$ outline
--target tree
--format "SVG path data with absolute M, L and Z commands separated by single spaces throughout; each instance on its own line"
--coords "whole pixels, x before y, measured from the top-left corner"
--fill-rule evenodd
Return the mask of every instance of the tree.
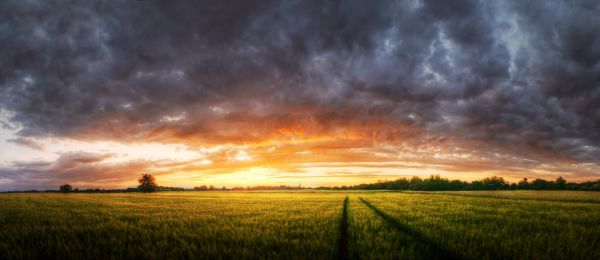
M 59 191 L 64 193 L 68 193 L 72 191 L 72 186 L 68 184 L 64 184 L 59 187 Z
M 487 177 L 482 180 L 483 188 L 487 190 L 495 190 L 506 189 L 510 188 L 510 185 L 501 177 L 493 176 L 491 177 Z
M 556 179 L 556 181 L 555 182 L 557 186 L 558 189 L 562 190 L 566 188 L 566 183 L 567 183 L 565 179 L 560 176 Z
M 422 185 L 422 180 L 421 178 L 417 176 L 413 176 L 410 181 L 409 183 L 410 187 L 410 189 L 415 190 L 420 190 Z
M 423 180 L 422 181 L 422 189 L 425 190 L 448 190 L 449 188 L 449 180 L 445 178 L 443 178 L 438 175 L 431 175 L 430 177 Z
M 472 181 L 471 185 L 471 189 L 474 190 L 483 190 L 484 188 L 484 186 L 483 181 L 479 180 L 476 180 Z
M 199 191 L 206 191 L 210 189 L 205 185 L 201 185 L 203 186 L 194 187 L 194 190 Z
M 550 183 L 547 181 L 546 180 L 537 178 L 532 183 L 533 189 L 538 190 L 544 190 L 549 189 Z
M 468 183 L 458 180 L 453 180 L 448 184 L 451 186 L 449 186 L 451 190 L 461 190 L 468 189 Z
M 139 184 L 140 184 L 137 189 L 143 192 L 154 192 L 158 186 L 156 182 L 156 179 L 150 174 L 143 174 L 138 180 Z
M 525 178 L 519 182 L 517 186 L 519 190 L 520 189 L 529 189 L 530 187 L 530 185 L 527 178 Z

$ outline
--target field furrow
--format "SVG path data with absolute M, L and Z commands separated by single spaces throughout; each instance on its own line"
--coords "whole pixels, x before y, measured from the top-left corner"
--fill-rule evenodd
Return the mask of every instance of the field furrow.
M 341 216 L 340 221 L 340 231 L 338 249 L 338 259 L 348 259 L 348 208 L 349 200 L 347 195 L 343 202 L 343 207 Z
M 400 232 L 392 225 L 379 216 L 363 203 L 359 199 L 355 194 L 350 200 L 349 213 L 349 233 L 350 257 L 353 259 L 439 259 L 440 257 L 436 255 L 430 244 L 423 243 L 412 236 L 403 232 Z

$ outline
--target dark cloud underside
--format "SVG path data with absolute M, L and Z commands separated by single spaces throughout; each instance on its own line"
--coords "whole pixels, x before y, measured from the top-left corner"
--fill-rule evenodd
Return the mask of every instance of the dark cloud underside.
M 6 0 L 0 2 L 0 108 L 14 113 L 11 121 L 23 126 L 19 134 L 24 138 L 47 136 L 131 140 L 149 138 L 156 141 L 193 140 L 220 142 L 257 141 L 288 125 L 309 126 L 308 133 L 321 134 L 348 128 L 366 132 L 401 126 L 431 135 L 502 144 L 516 153 L 532 148 L 565 156 L 580 161 L 600 163 L 600 4 L 594 1 L 397 1 L 55 1 Z

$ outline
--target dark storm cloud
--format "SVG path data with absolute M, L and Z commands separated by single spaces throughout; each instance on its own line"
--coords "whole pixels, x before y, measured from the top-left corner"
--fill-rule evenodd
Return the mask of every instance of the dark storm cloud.
M 577 160 L 598 162 L 600 137 L 600 6 L 593 1 L 517 1 L 497 3 L 482 1 L 130 1 L 19 1 L 0 2 L 0 93 L 1 107 L 13 113 L 12 122 L 20 124 L 22 137 L 53 136 L 132 139 L 149 137 L 159 141 L 167 135 L 230 141 L 258 138 L 281 126 L 314 122 L 320 132 L 350 126 L 357 128 L 400 124 L 416 126 L 434 135 L 452 135 L 464 139 L 511 144 L 516 155 L 534 148 L 568 156 Z

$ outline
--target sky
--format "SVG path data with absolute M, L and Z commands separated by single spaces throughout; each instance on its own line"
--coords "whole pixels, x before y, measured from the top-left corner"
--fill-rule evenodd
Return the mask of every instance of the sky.
M 155 175 L 160 185 L 186 187 L 203 185 L 228 186 L 281 185 L 323 186 L 346 185 L 435 174 L 452 179 L 473 180 L 496 175 L 515 182 L 525 177 L 551 179 L 561 176 L 575 182 L 600 179 L 600 2 L 580 0 L 508 1 L 430 0 L 382 1 L 343 0 L 338 1 L 148 0 L 95 1 L 0 0 L 0 190 L 55 189 L 64 182 L 80 188 L 121 188 L 137 186 L 137 177 L 146 172 Z

